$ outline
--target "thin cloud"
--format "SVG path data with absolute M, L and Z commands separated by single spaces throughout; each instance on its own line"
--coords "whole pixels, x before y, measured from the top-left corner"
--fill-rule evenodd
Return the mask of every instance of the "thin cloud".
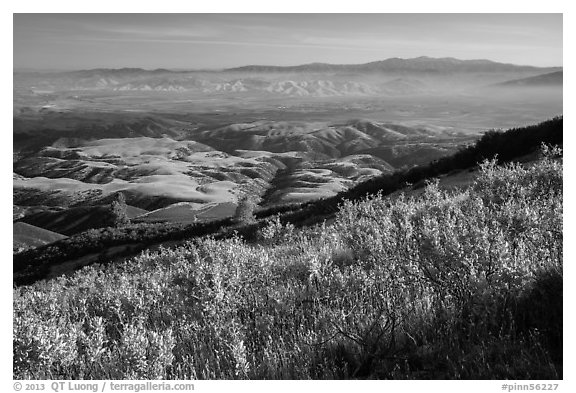
M 133 42 L 150 43 L 181 44 L 222 45 L 255 46 L 270 47 L 303 48 L 349 49 L 378 50 L 382 48 L 355 44 L 351 42 L 340 44 L 336 42 L 328 43 L 322 43 L 320 39 L 317 43 L 315 41 L 298 43 L 276 42 L 240 41 L 223 40 L 213 39 L 209 40 L 203 39 L 194 39 L 172 38 L 167 37 L 163 38 L 127 37 L 68 37 L 64 38 L 56 38 L 60 42 L 66 41 L 71 42 L 105 42 L 114 43 L 112 42 L 125 43 Z
M 87 67 L 96 62 L 114 67 L 130 62 L 145 67 L 163 61 L 166 67 L 195 66 L 219 68 L 223 65 L 243 65 L 257 62 L 280 65 L 314 62 L 351 63 L 379 60 L 389 57 L 417 57 L 423 55 L 438 57 L 482 58 L 499 61 L 539 65 L 562 64 L 562 15 L 518 14 L 254 14 L 19 14 L 14 16 L 14 65 L 22 67 L 44 65 L 48 67 L 65 66 Z

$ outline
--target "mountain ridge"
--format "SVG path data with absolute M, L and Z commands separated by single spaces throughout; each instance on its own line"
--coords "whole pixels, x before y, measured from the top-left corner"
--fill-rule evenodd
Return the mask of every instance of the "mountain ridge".
M 504 69 L 511 70 L 546 70 L 557 71 L 562 70 L 563 66 L 549 66 L 545 67 L 499 62 L 487 59 L 460 59 L 452 57 L 438 57 L 420 56 L 412 58 L 393 57 L 364 63 L 350 64 L 337 64 L 321 62 L 315 62 L 289 66 L 251 64 L 221 69 L 178 69 L 162 68 L 148 69 L 137 67 L 123 67 L 115 68 L 103 67 L 90 69 L 41 71 L 35 70 L 30 71 L 19 69 L 13 72 L 18 73 L 32 73 L 41 74 L 45 73 L 58 74 L 94 74 L 103 73 L 126 74 L 132 73 L 153 74 L 169 74 L 238 72 L 246 71 L 271 72 L 316 71 L 320 72 L 343 71 L 367 71 L 373 69 L 382 69 L 388 71 L 395 70 L 399 67 L 427 67 L 432 70 L 440 65 L 456 67 L 468 66 L 477 67 L 499 67 L 499 71 Z
M 17 97 L 24 97 L 49 107 L 50 94 L 60 92 L 105 90 L 123 92 L 144 92 L 209 94 L 221 97 L 224 93 L 265 97 L 277 96 L 302 97 L 343 97 L 422 95 L 435 91 L 450 90 L 467 86 L 483 86 L 550 73 L 563 71 L 561 67 L 540 67 L 500 63 L 485 59 L 463 60 L 449 57 L 437 58 L 422 56 L 410 59 L 393 58 L 361 64 L 341 64 L 313 63 L 294 66 L 274 66 L 252 65 L 209 72 L 205 71 L 172 70 L 161 68 L 150 70 L 139 68 L 99 68 L 47 74 L 32 73 L 28 74 L 14 72 Z M 79 95 L 69 95 L 64 98 L 69 105 L 76 106 L 85 98 Z
M 425 56 L 421 56 L 414 58 L 401 58 L 395 57 L 382 60 L 358 64 L 342 64 L 314 63 L 292 66 L 280 66 L 250 65 L 225 69 L 224 71 L 233 72 L 324 72 L 383 71 L 398 71 L 402 70 L 419 71 L 443 71 L 486 72 L 495 71 L 493 72 L 516 70 L 532 71 L 543 70 L 557 71 L 563 67 L 541 67 L 525 65 L 519 65 L 508 63 L 502 63 L 484 59 L 463 60 L 450 57 L 436 58 Z

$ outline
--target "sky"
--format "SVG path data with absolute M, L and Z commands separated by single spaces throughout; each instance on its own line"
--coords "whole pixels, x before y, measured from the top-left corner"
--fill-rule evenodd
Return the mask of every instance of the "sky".
M 282 14 L 273 14 L 13 14 L 13 27 L 14 69 L 43 69 L 58 70 L 126 67 L 184 69 L 217 69 L 254 64 L 269 65 L 296 65 L 317 62 L 340 64 L 359 64 L 393 57 L 408 58 L 423 56 L 468 59 L 483 59 L 523 65 L 546 66 L 563 66 L 562 39 L 562 14 Z

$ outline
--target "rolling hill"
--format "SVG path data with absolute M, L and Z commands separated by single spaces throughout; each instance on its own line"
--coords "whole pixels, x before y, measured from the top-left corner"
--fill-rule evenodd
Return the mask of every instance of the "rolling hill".
M 23 222 L 17 222 L 13 224 L 13 250 L 19 251 L 49 244 L 67 238 L 67 236 L 31 225 Z
M 57 232 L 69 236 L 82 232 L 89 229 L 105 227 L 110 225 L 110 208 L 108 204 L 103 206 L 85 206 L 66 209 L 55 211 L 42 211 L 26 215 L 19 222 L 28 224 L 51 231 Z M 146 213 L 148 211 L 128 205 L 126 211 L 128 218 L 133 219 Z
M 260 196 L 266 191 L 276 203 L 298 200 L 302 201 L 334 195 L 366 179 L 398 168 L 428 161 L 453 152 L 460 145 L 475 139 L 473 135 L 354 118 L 346 122 L 304 121 L 275 121 L 263 120 L 216 127 L 206 126 L 189 131 L 186 139 L 175 140 L 163 133 L 159 135 L 93 139 L 60 137 L 46 147 L 24 150 L 14 160 L 14 200 L 17 205 L 28 206 L 42 205 L 66 207 L 96 206 L 105 204 L 110 195 L 120 191 L 126 196 L 128 204 L 150 211 L 167 207 L 173 203 L 189 202 L 199 205 L 234 204 L 246 191 Z M 129 128 L 135 130 L 133 123 L 110 125 L 111 130 Z M 152 124 L 171 124 L 170 121 L 157 120 Z M 58 230 L 64 234 L 71 229 Z
M 556 86 L 563 86 L 563 71 L 555 71 L 557 72 L 548 73 L 526 78 L 518 79 L 504 82 L 494 85 L 500 87 L 533 87 Z

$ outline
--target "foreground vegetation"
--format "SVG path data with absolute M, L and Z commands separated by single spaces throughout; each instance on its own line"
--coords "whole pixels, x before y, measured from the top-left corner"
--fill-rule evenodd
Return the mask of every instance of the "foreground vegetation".
M 545 148 L 543 159 L 528 167 L 512 164 L 499 168 L 494 160 L 483 162 L 479 177 L 467 191 L 447 192 L 431 182 L 422 196 L 388 199 L 380 194 L 365 200 L 344 202 L 333 225 L 299 230 L 274 218 L 256 234 L 258 241 L 249 243 L 239 238 L 195 240 L 175 249 L 164 249 L 157 253 L 145 253 L 123 264 L 87 267 L 69 276 L 14 289 L 14 378 L 53 379 L 204 379 L 437 378 L 562 379 L 562 169 L 561 150 Z

